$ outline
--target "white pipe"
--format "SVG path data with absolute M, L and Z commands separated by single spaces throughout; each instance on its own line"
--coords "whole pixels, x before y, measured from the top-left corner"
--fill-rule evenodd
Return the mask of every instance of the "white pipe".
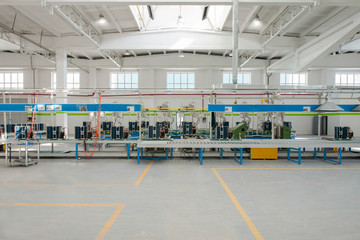
M 233 21 L 232 25 L 233 35 L 233 42 L 232 61 L 232 72 L 233 84 L 237 84 L 238 66 L 238 34 L 239 30 L 238 25 L 238 4 L 239 6 L 238 0 L 233 0 Z

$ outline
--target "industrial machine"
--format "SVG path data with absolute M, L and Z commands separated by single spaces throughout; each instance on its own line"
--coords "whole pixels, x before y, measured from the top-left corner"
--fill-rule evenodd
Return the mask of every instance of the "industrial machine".
M 156 139 L 160 138 L 160 127 L 158 126 L 149 126 L 148 131 L 149 131 L 148 134 L 149 139 Z
M 215 138 L 219 140 L 222 139 L 228 139 L 229 132 L 228 131 L 229 127 L 227 126 L 217 126 L 215 129 Z
M 138 122 L 129 122 L 129 131 L 137 131 L 138 129 Z
M 64 131 L 61 126 L 47 126 L 47 139 L 64 139 Z
M 26 126 L 15 126 L 15 139 L 27 139 L 28 135 L 28 127 Z
M 192 135 L 193 133 L 193 127 L 192 122 L 183 122 L 183 135 Z
M 338 127 L 335 127 L 334 136 L 336 140 L 350 140 L 353 136 L 353 132 L 350 127 L 345 127 L 337 126 Z
M 232 128 L 232 139 L 244 139 L 246 138 L 247 124 L 245 123 L 239 123 L 239 124 Z
M 111 139 L 124 139 L 124 127 L 122 126 L 112 126 L 111 129 Z
M 110 132 L 112 127 L 112 122 L 102 122 L 101 125 L 101 127 L 103 131 Z
M 88 128 L 83 126 L 82 127 L 78 126 L 75 126 L 75 139 L 87 139 L 89 138 L 88 133 Z

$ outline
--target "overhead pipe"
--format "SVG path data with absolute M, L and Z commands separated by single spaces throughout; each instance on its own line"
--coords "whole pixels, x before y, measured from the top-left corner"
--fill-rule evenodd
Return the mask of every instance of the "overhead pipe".
M 238 36 L 239 32 L 238 23 L 238 0 L 233 0 L 233 22 L 232 26 L 233 34 L 233 42 L 232 61 L 232 73 L 233 83 L 234 85 L 237 84 L 238 66 Z

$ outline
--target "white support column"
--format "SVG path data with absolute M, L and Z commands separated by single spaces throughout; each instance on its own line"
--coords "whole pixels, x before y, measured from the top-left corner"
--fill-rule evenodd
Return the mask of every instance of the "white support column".
M 66 104 L 67 102 L 67 93 L 62 90 L 67 90 L 67 53 L 65 49 L 57 49 L 56 52 L 56 86 L 58 91 L 57 91 L 56 95 L 55 104 Z M 65 135 L 67 135 L 68 131 L 68 124 L 67 113 L 57 113 L 56 116 L 56 124 L 57 126 L 61 126 L 65 128 Z
M 89 79 L 89 86 L 88 84 L 89 89 L 93 89 L 95 92 L 97 89 L 97 68 L 93 67 L 91 67 L 90 69 L 89 67 L 89 72 L 88 79 L 89 77 L 88 81 Z M 99 97 L 98 96 L 96 93 L 92 99 L 91 97 L 88 99 L 89 103 L 94 103 L 94 99 Z

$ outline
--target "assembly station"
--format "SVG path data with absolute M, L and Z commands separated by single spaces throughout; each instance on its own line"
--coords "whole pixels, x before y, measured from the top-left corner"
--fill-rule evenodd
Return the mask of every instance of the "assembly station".
M 34 239 L 39 240 L 108 240 L 112 239 L 131 240 L 236 240 L 240 239 L 279 240 L 360 239 L 360 0 L 185 0 L 181 1 L 163 0 L 0 0 L 0 240 Z

